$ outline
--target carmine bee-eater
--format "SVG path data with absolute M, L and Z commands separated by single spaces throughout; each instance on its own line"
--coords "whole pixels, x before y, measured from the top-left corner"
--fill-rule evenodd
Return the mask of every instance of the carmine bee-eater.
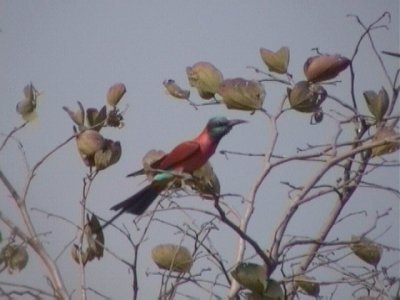
M 123 201 L 111 207 L 111 210 L 119 211 L 115 216 L 104 224 L 103 228 L 112 222 L 124 212 L 140 215 L 146 210 L 163 190 L 167 188 L 169 184 L 176 174 L 185 173 L 191 173 L 205 164 L 214 153 L 222 137 L 229 133 L 233 126 L 247 122 L 239 119 L 229 120 L 224 117 L 214 117 L 209 120 L 206 126 L 203 130 L 195 139 L 184 142 L 176 146 L 173 150 L 154 162 L 151 166 L 153 169 L 157 170 L 157 174 L 153 178 L 152 182 L 130 197 Z M 144 173 L 143 169 L 126 176 L 136 176 Z

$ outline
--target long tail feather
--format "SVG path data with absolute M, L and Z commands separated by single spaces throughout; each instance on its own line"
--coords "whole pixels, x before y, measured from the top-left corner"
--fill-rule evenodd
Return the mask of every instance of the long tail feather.
M 158 183 L 153 183 L 146 186 L 135 194 L 123 201 L 110 208 L 115 211 L 119 210 L 120 211 L 109 220 L 103 224 L 102 229 L 103 229 L 117 219 L 121 215 L 126 212 L 127 213 L 131 213 L 136 215 L 140 215 L 144 213 L 146 209 L 150 206 L 160 193 L 165 186 Z
M 153 183 L 146 186 L 135 194 L 123 201 L 111 207 L 111 210 L 122 210 L 122 211 L 138 215 L 142 214 L 152 203 L 157 197 L 160 193 L 162 189 L 159 185 Z

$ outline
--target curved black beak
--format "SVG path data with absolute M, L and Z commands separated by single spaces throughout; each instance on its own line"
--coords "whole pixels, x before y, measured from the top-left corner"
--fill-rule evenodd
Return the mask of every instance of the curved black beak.
M 233 120 L 229 120 L 229 126 L 232 127 L 239 124 L 246 123 L 247 123 L 247 121 L 239 119 L 231 119 Z

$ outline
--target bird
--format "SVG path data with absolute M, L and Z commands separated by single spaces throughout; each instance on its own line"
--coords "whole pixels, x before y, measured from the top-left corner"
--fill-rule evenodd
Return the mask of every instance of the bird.
M 240 119 L 228 119 L 222 116 L 218 116 L 210 119 L 205 127 L 196 138 L 179 144 L 168 153 L 165 154 L 160 158 L 151 164 L 151 168 L 157 171 L 150 183 L 136 193 L 125 200 L 111 207 L 111 210 L 119 212 L 102 226 L 103 229 L 124 213 L 130 213 L 136 215 L 142 215 L 163 190 L 167 188 L 169 184 L 177 174 L 189 174 L 204 165 L 214 153 L 221 139 L 230 132 L 235 125 L 248 122 Z M 130 177 L 144 174 L 144 169 L 128 174 L 127 177 Z

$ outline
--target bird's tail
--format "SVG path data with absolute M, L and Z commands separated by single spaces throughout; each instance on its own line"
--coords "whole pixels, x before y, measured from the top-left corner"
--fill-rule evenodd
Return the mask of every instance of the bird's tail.
M 131 213 L 136 215 L 140 215 L 144 213 L 144 212 L 152 203 L 157 197 L 160 193 L 163 190 L 164 186 L 157 182 L 153 182 L 143 188 L 135 194 L 123 201 L 111 207 L 111 210 L 121 210 L 124 212 Z
M 135 194 L 123 201 L 111 207 L 111 210 L 118 211 L 119 209 L 119 212 L 109 220 L 102 226 L 103 229 L 124 213 L 131 213 L 136 215 L 140 215 L 144 213 L 147 208 L 148 208 L 161 192 L 165 187 L 164 183 L 157 182 L 153 182 L 143 188 Z

